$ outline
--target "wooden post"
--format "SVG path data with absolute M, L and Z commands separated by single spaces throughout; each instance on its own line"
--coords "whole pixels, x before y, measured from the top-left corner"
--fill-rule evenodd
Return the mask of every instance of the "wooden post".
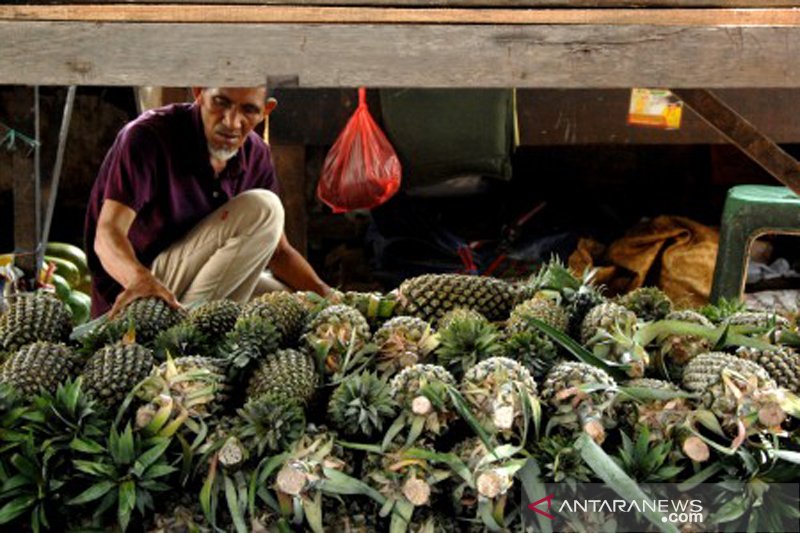
M 702 89 L 673 89 L 672 92 L 707 122 L 779 181 L 800 196 L 800 163 L 764 134 L 742 117 L 710 91 Z
M 34 287 L 42 253 L 38 248 L 39 243 L 41 216 L 41 203 L 40 186 L 37 169 L 38 149 L 34 148 L 32 152 L 28 152 L 28 147 L 23 143 L 19 143 L 11 158 L 11 164 L 13 177 L 15 265 L 23 271 L 23 289 L 31 291 Z M 34 138 L 38 138 L 38 88 L 33 88 L 26 93 L 30 96 L 34 116 L 25 121 L 25 125 L 19 129 Z
M 273 144 L 271 147 L 277 175 L 280 183 L 281 197 L 285 211 L 285 232 L 289 241 L 303 256 L 307 256 L 307 239 L 308 217 L 306 206 L 306 175 L 305 171 L 306 155 L 306 149 L 304 145 L 296 144 L 287 145 Z

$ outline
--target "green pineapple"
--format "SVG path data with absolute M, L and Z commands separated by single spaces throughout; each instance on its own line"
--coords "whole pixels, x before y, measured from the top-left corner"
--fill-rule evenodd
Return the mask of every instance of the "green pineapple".
M 651 438 L 649 428 L 643 425 L 639 427 L 634 441 L 625 432 L 621 432 L 622 444 L 613 458 L 618 465 L 631 479 L 641 483 L 661 483 L 673 481 L 684 468 L 674 463 L 673 444 L 670 440 L 655 440 Z
M 65 304 L 51 295 L 43 292 L 17 294 L 7 298 L 9 307 L 7 311 L 0 315 L 0 352 L 4 351 L 10 353 L 15 352 L 22 347 L 37 341 L 64 342 L 68 340 L 72 328 L 70 311 Z
M 552 296 L 553 291 L 540 291 L 533 297 L 517 305 L 512 312 L 505 330 L 505 356 L 518 361 L 531 370 L 535 378 L 542 378 L 559 358 L 559 349 L 555 342 L 546 334 L 542 332 L 531 323 L 532 319 L 538 320 L 559 331 L 566 333 L 569 325 L 569 316 L 566 310 L 560 306 Z
M 559 483 L 564 482 L 572 483 L 579 482 L 591 482 L 593 475 L 591 468 L 584 462 L 580 452 L 575 446 L 576 441 L 573 435 L 556 434 L 541 437 L 534 445 L 534 453 L 536 457 L 540 458 L 538 462 L 543 466 L 543 476 L 546 481 Z
M 456 378 L 461 378 L 466 371 L 480 361 L 503 353 L 503 346 L 500 341 L 500 335 L 496 327 L 478 312 L 463 308 L 457 308 L 444 315 L 440 321 L 440 328 L 438 332 L 439 345 L 435 352 L 436 363 L 447 368 Z
M 180 323 L 186 316 L 184 311 L 173 309 L 162 298 L 152 297 L 136 299 L 121 311 L 120 315 L 109 321 L 106 326 L 111 335 L 110 342 L 116 341 L 132 327 L 135 332 L 137 343 L 149 347 L 153 344 L 159 333 Z
M 372 342 L 377 346 L 377 369 L 383 376 L 391 376 L 405 368 L 425 361 L 438 344 L 434 331 L 428 323 L 418 318 L 407 316 L 397 316 L 389 320 L 375 332 Z
M 120 405 L 132 390 L 142 381 L 149 376 L 154 367 L 155 361 L 151 350 L 136 343 L 130 342 L 127 339 L 101 349 L 88 359 L 82 371 L 83 382 L 88 395 L 106 407 L 115 408 Z
M 166 414 L 175 414 L 178 419 L 183 413 L 189 417 L 200 419 L 222 410 L 228 397 L 226 378 L 226 366 L 218 359 L 199 356 L 185 356 L 173 359 L 169 357 L 148 376 L 137 393 L 137 397 L 149 403 L 138 410 L 140 415 L 137 426 L 145 429 L 152 434 L 157 433 L 168 421 L 169 415 L 163 417 L 159 420 L 153 420 L 161 407 L 165 407 Z M 169 411 L 165 406 L 165 400 L 169 402 Z M 147 413 L 153 413 L 153 417 L 149 417 Z
M 561 297 L 561 303 L 567 310 L 569 317 L 568 333 L 574 338 L 580 338 L 581 325 L 587 313 L 593 308 L 607 301 L 602 294 L 602 287 L 594 285 L 594 277 L 597 270 L 587 270 L 579 280 L 559 259 L 554 258 L 543 266 L 528 282 L 528 294 L 532 295 L 540 291 L 556 291 Z
M 306 405 L 314 395 L 318 382 L 318 376 L 312 359 L 307 355 L 296 350 L 286 349 L 278 351 L 264 359 L 259 367 L 251 376 L 247 390 L 247 398 L 253 400 L 269 394 L 279 394 L 297 401 L 302 405 Z
M 242 305 L 236 301 L 222 299 L 205 302 L 196 307 L 192 308 L 189 312 L 186 322 L 194 327 L 197 331 L 208 339 L 210 344 L 215 344 L 221 341 L 229 331 L 233 329 L 242 311 Z
M 466 372 L 460 386 L 461 393 L 480 423 L 490 432 L 506 438 L 516 435 L 524 439 L 529 417 L 537 400 L 537 386 L 529 371 L 516 361 L 503 357 L 493 357 L 479 363 Z
M 80 368 L 80 362 L 72 350 L 63 344 L 43 341 L 38 341 L 21 348 L 4 362 L 0 373 L 0 382 L 9 386 L 16 390 L 19 394 L 27 396 L 37 394 L 42 390 L 54 394 L 60 383 L 76 376 Z
M 304 434 L 306 423 L 303 404 L 296 398 L 277 391 L 271 391 L 247 402 L 244 406 L 237 411 L 233 432 L 235 440 L 226 443 L 227 447 L 222 448 L 223 465 L 230 466 L 237 464 L 235 459 L 239 442 L 245 458 L 250 450 L 259 459 L 264 457 L 267 452 L 275 453 L 285 451 Z M 233 456 L 225 460 L 224 457 L 226 453 Z
M 541 399 L 551 412 L 548 424 L 548 434 L 551 429 L 560 428 L 569 433 L 583 431 L 599 443 L 604 442 L 606 435 L 606 429 L 614 426 L 614 421 L 610 414 L 610 410 L 615 394 L 616 383 L 605 371 L 581 362 L 563 362 L 555 365 L 548 374 L 541 388 Z
M 671 334 L 660 340 L 654 363 L 657 368 L 661 368 L 669 379 L 679 380 L 684 365 L 695 356 L 709 351 L 712 347 L 712 343 L 708 339 L 692 335 Z M 707 328 L 713 328 L 713 324 L 703 315 L 691 310 L 681 310 L 669 313 L 664 320 L 668 320 L 700 325 Z
M 243 307 L 241 317 L 257 316 L 272 321 L 281 334 L 280 345 L 284 347 L 295 346 L 302 332 L 309 313 L 293 294 L 282 291 L 266 292 Z
M 309 323 L 304 334 L 301 339 L 301 344 L 311 353 L 315 355 L 320 371 L 327 375 L 342 375 L 351 370 L 354 360 L 358 358 L 359 352 L 366 347 L 371 338 L 369 326 L 365 318 L 354 308 L 344 305 L 334 305 L 324 309 L 313 319 Z
M 660 289 L 656 287 L 640 287 L 624 295 L 617 298 L 616 302 L 631 311 L 641 320 L 650 322 L 664 319 L 668 314 L 672 312 L 673 304 L 669 297 Z
M 209 339 L 194 326 L 185 322 L 182 322 L 163 331 L 158 334 L 154 342 L 154 355 L 157 360 L 162 361 L 166 360 L 167 356 L 176 357 L 198 355 L 212 354 L 213 352 L 209 346 Z
M 391 397 L 391 392 L 389 384 L 372 373 L 365 373 L 351 375 L 343 379 L 331 396 L 328 407 L 328 412 L 332 425 L 346 436 L 360 436 L 369 440 L 382 434 L 386 420 L 395 416 L 397 406 Z
M 796 351 L 786 347 L 781 347 L 771 350 L 759 350 L 754 348 L 740 347 L 735 354 L 739 357 L 751 361 L 758 364 L 765 369 L 772 379 L 780 386 L 800 396 L 800 355 Z
M 489 277 L 463 275 L 459 274 L 428 274 L 405 280 L 397 290 L 396 295 L 399 305 L 400 314 L 418 317 L 433 324 L 447 312 L 460 307 L 472 309 L 479 312 L 491 321 L 505 320 L 519 297 L 519 291 L 512 285 L 504 281 Z
M 448 389 L 455 386 L 456 382 L 452 375 L 440 366 L 423 364 L 419 364 L 404 369 L 391 380 L 391 398 L 399 407 L 400 415 L 387 433 L 384 444 L 388 445 L 389 441 L 404 427 L 409 427 L 406 443 L 410 446 L 420 435 L 437 436 L 442 434 L 456 415 L 454 411 Z
M 271 320 L 257 316 L 239 317 L 233 330 L 227 333 L 218 350 L 219 357 L 227 362 L 229 371 L 229 380 L 232 386 L 237 386 L 249 378 L 253 368 L 268 356 L 277 351 L 280 343 L 281 334 Z
M 581 342 L 597 356 L 605 361 L 622 364 L 630 377 L 642 377 L 650 360 L 648 352 L 635 340 L 635 334 L 638 329 L 638 323 L 636 315 L 619 304 L 608 302 L 594 307 L 586 316 L 581 326 Z
M 777 385 L 766 370 L 754 362 L 721 352 L 709 352 L 695 357 L 685 366 L 682 378 L 683 387 L 689 391 L 699 394 L 702 406 L 712 411 L 720 421 L 723 427 L 738 439 L 744 438 L 747 434 L 764 429 L 771 430 L 780 427 L 786 417 L 784 398 L 785 394 L 777 390 Z

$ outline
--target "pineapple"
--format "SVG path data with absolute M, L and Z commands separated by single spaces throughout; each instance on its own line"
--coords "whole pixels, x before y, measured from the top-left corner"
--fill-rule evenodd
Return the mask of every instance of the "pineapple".
M 759 350 L 754 348 L 740 347 L 735 354 L 739 357 L 751 361 L 758 364 L 765 369 L 772 379 L 780 386 L 800 396 L 800 354 L 790 348 L 784 347 L 777 348 L 773 350 Z
M 622 364 L 630 377 L 642 377 L 649 362 L 649 356 L 646 350 L 638 344 L 634 337 L 638 327 L 638 323 L 636 315 L 621 305 L 609 302 L 594 307 L 586 316 L 581 326 L 581 342 L 597 356 L 605 361 Z
M 418 364 L 405 369 L 394 377 L 391 382 L 391 398 L 399 407 L 401 414 L 390 429 L 387 435 L 388 440 L 404 426 L 411 426 L 406 442 L 410 445 L 423 433 L 437 436 L 441 434 L 455 417 L 448 389 L 455 386 L 455 378 L 443 368 L 435 365 Z
M 182 322 L 159 333 L 154 342 L 154 355 L 158 361 L 162 361 L 166 360 L 168 355 L 174 357 L 208 354 L 213 353 L 209 348 L 209 339 L 195 327 L 185 322 Z
M 540 291 L 556 291 L 560 296 L 569 316 L 569 324 L 567 330 L 572 337 L 579 338 L 580 334 L 580 327 L 587 313 L 596 306 L 606 301 L 601 292 L 603 288 L 594 285 L 595 270 L 587 270 L 581 279 L 572 274 L 559 259 L 554 258 L 543 266 L 528 282 L 528 292 L 532 295 Z
M 700 394 L 702 406 L 710 410 L 719 418 L 723 428 L 735 435 L 734 442 L 740 442 L 753 431 L 778 428 L 786 418 L 785 405 L 785 394 L 778 390 L 775 382 L 766 370 L 754 362 L 721 352 L 710 352 L 699 355 L 690 361 L 684 369 L 682 380 L 684 389 Z
M 549 407 L 551 414 L 548 424 L 548 431 L 553 428 L 561 428 L 570 433 L 584 431 L 598 443 L 602 443 L 606 435 L 606 429 L 615 425 L 608 413 L 615 395 L 616 383 L 605 371 L 581 362 L 563 362 L 554 366 L 547 375 L 541 390 L 541 400 Z
M 666 294 L 660 289 L 656 287 L 640 287 L 618 298 L 616 302 L 634 313 L 641 320 L 650 322 L 664 319 L 672 310 L 673 306 L 672 302 Z
M 208 339 L 210 343 L 215 344 L 221 341 L 227 333 L 233 329 L 240 314 L 242 309 L 242 305 L 236 301 L 222 299 L 205 302 L 190 310 L 186 322 L 194 327 L 197 331 Z
M 472 437 L 456 445 L 451 452 L 463 463 L 470 475 L 469 479 L 460 478 L 452 493 L 457 517 L 466 523 L 482 521 L 485 528 L 496 530 L 500 527 L 506 526 L 504 512 L 510 499 L 513 503 L 514 475 L 524 464 L 524 459 L 504 456 L 495 449 L 490 450 L 478 437 Z
M 389 320 L 374 333 L 373 342 L 377 348 L 377 369 L 383 376 L 391 376 L 403 369 L 426 360 L 428 356 L 436 347 L 438 343 L 430 324 L 418 318 L 407 316 L 398 316 Z
M 258 399 L 263 396 L 276 393 L 295 400 L 302 405 L 306 405 L 311 399 L 315 392 L 318 381 L 318 376 L 312 360 L 309 356 L 296 350 L 286 349 L 278 351 L 264 359 L 259 367 L 251 376 L 247 390 L 247 398 L 252 399 Z
M 512 311 L 505 330 L 505 355 L 510 358 L 519 361 L 532 371 L 535 377 L 543 377 L 556 361 L 559 354 L 558 347 L 549 336 L 530 323 L 530 319 L 536 319 L 559 331 L 566 333 L 569 325 L 569 315 L 551 296 L 553 291 L 540 291 L 534 297 L 519 304 Z
M 463 308 L 458 308 L 445 314 L 439 322 L 440 326 L 438 333 L 439 345 L 435 352 L 436 363 L 446 368 L 456 377 L 460 379 L 466 371 L 480 361 L 503 353 L 503 348 L 497 328 L 476 311 Z
M 385 421 L 395 415 L 397 406 L 391 397 L 390 387 L 386 382 L 370 372 L 345 377 L 331 396 L 328 407 L 328 412 L 332 425 L 344 434 L 350 436 L 362 436 L 368 440 L 382 434 Z
M 282 347 L 294 346 L 303 330 L 309 313 L 293 294 L 282 291 L 266 292 L 254 300 L 245 305 L 241 313 L 241 317 L 257 316 L 272 321 L 281 334 L 280 343 Z
M 4 314 L 0 315 L 0 351 L 15 352 L 22 347 L 37 341 L 64 342 L 68 340 L 72 328 L 69 310 L 64 303 L 47 293 L 39 292 L 35 293 L 23 293 L 8 297 L 9 308 Z
M 392 447 L 384 453 L 368 452 L 364 465 L 366 481 L 378 490 L 387 500 L 381 512 L 381 516 L 391 516 L 391 530 L 409 523 L 421 508 L 431 507 L 432 500 L 440 491 L 438 485 L 453 475 L 449 470 L 437 468 L 433 463 L 414 454 L 412 450 L 396 447 Z M 421 449 L 434 452 L 429 446 Z
M 223 362 L 218 359 L 199 356 L 185 356 L 174 359 L 170 357 L 155 369 L 142 385 L 136 396 L 147 402 L 154 402 L 165 397 L 170 398 L 177 410 L 186 410 L 189 416 L 201 418 L 215 412 L 221 411 L 227 398 L 226 368 Z
M 229 438 L 221 450 L 221 460 L 226 467 L 236 465 L 235 457 L 239 454 L 247 458 L 248 450 L 255 453 L 257 458 L 263 458 L 267 452 L 279 453 L 286 450 L 304 434 L 306 424 L 303 404 L 296 398 L 277 391 L 272 391 L 247 402 L 238 412 L 234 422 L 233 437 Z
M 301 339 L 301 344 L 311 353 L 315 355 L 319 369 L 327 375 L 338 375 L 345 374 L 350 370 L 353 361 L 370 340 L 371 336 L 369 326 L 365 318 L 354 308 L 344 305 L 333 305 L 322 310 L 307 326 L 306 331 Z
M 130 342 L 127 339 L 101 349 L 89 358 L 82 371 L 83 382 L 89 396 L 95 399 L 101 404 L 110 408 L 114 408 L 121 404 L 131 391 L 150 374 L 155 363 L 152 351 L 136 343 Z
M 691 335 L 672 334 L 659 341 L 659 347 L 653 364 L 662 369 L 666 377 L 679 380 L 683 366 L 696 355 L 707 352 L 712 348 L 712 343 L 708 339 Z M 713 328 L 713 324 L 703 315 L 691 310 L 682 310 L 669 313 L 664 320 L 668 320 L 696 324 L 709 328 Z
M 673 383 L 661 380 L 648 378 L 641 378 L 628 381 L 623 385 L 627 388 L 650 392 L 657 391 L 666 393 L 664 398 L 642 397 L 633 391 L 633 398 L 618 405 L 618 419 L 631 430 L 641 435 L 643 430 L 647 431 L 648 439 L 654 442 L 676 442 L 680 444 L 685 455 L 695 461 L 701 462 L 709 459 L 710 451 L 707 445 L 692 433 L 693 406 L 688 399 L 681 395 L 681 389 Z M 625 395 L 619 395 L 617 399 L 625 398 Z
M 789 320 L 782 316 L 774 313 L 763 311 L 759 312 L 755 311 L 741 311 L 731 315 L 727 318 L 726 323 L 731 326 L 748 326 L 753 328 L 769 330 L 783 330 L 790 329 L 791 325 Z
M 540 458 L 539 462 L 543 465 L 544 480 L 558 483 L 563 482 L 573 483 L 578 482 L 591 482 L 593 475 L 591 468 L 584 462 L 580 452 L 575 446 L 575 440 L 572 435 L 552 434 L 541 438 L 534 444 L 534 453 L 536 457 Z
M 397 290 L 396 296 L 399 303 L 401 314 L 415 316 L 431 323 L 435 322 L 447 312 L 459 307 L 465 307 L 478 311 L 490 321 L 498 321 L 507 319 L 510 312 L 519 297 L 519 291 L 509 283 L 495 278 L 453 274 L 428 274 L 405 280 Z
M 508 439 L 515 433 L 524 439 L 528 423 L 527 417 L 531 416 L 532 406 L 536 401 L 536 384 L 529 371 L 516 361 L 503 357 L 493 357 L 477 364 L 466 373 L 460 385 L 461 393 L 480 423 L 489 431 Z
M 76 376 L 79 370 L 80 362 L 71 349 L 63 344 L 42 341 L 38 341 L 23 347 L 6 360 L 0 371 L 0 382 L 9 386 L 16 390 L 19 394 L 28 396 L 36 394 L 41 390 L 54 394 L 59 383 Z
M 233 386 L 237 386 L 248 378 L 254 366 L 271 354 L 278 350 L 281 334 L 270 320 L 257 316 L 239 317 L 233 330 L 227 333 L 218 350 L 218 355 L 228 363 L 229 381 Z
M 109 321 L 106 326 L 111 334 L 110 341 L 115 341 L 132 326 L 135 332 L 137 343 L 149 347 L 155 340 L 159 333 L 176 325 L 184 319 L 185 312 L 171 308 L 163 299 L 155 297 L 148 297 L 135 300 L 122 310 L 120 315 Z

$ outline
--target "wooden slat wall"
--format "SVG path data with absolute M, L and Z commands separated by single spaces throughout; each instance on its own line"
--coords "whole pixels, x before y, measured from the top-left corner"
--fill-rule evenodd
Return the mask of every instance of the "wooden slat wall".
M 223 24 L 42 22 L 0 20 L 0 81 L 7 84 L 148 85 L 250 85 L 260 83 L 269 75 L 297 76 L 301 87 L 409 86 L 428 87 L 475 87 L 626 88 L 638 86 L 714 87 L 797 87 L 800 83 L 800 29 L 793 27 L 681 27 L 637 25 L 577 25 L 509 26 L 505 25 L 237 24 L 234 29 Z

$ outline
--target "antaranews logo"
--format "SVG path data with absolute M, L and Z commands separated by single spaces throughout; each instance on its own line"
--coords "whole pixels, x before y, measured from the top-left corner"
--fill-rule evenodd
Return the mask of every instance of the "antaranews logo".
M 551 520 L 555 520 L 555 517 L 547 512 L 543 511 L 538 506 L 546 502 L 547 506 L 547 511 L 550 511 L 552 507 L 552 501 L 555 496 L 553 493 L 549 495 L 544 497 L 528 505 L 528 509 L 533 511 L 538 514 L 542 515 Z

